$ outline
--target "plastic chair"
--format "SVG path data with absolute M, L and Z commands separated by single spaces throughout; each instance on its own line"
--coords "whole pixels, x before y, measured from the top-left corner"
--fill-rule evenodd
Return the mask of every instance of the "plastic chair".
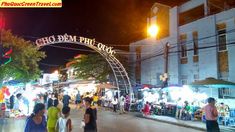
M 229 118 L 228 126 L 235 126 L 235 120 L 233 118 Z
M 204 114 L 202 117 L 202 122 L 204 122 L 205 124 L 206 120 L 206 116 Z
M 221 116 L 219 116 L 217 120 L 218 124 L 221 125 L 223 124 L 223 117 Z

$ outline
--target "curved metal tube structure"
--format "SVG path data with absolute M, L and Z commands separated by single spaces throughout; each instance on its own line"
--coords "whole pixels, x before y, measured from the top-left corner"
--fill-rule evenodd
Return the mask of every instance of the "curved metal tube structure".
M 92 45 L 88 45 L 87 43 L 75 42 L 62 42 L 54 41 L 56 42 L 46 44 L 46 45 L 38 46 L 39 48 L 44 46 L 53 44 L 66 43 L 76 44 L 88 47 L 99 53 L 102 57 L 104 57 L 106 61 L 107 61 L 111 68 L 113 72 L 115 79 L 117 89 L 118 87 L 119 92 L 121 91 L 125 91 L 125 93 L 129 93 L 130 97 L 130 101 L 132 101 L 133 94 L 133 90 L 131 86 L 130 80 L 128 74 L 123 66 L 120 62 L 115 56 L 103 51 L 98 48 L 98 44 L 101 44 L 96 42 Z M 118 94 L 118 99 L 120 96 L 120 94 Z

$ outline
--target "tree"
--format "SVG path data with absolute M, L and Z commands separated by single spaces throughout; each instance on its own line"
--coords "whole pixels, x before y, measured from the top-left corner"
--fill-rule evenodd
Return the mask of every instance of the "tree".
M 42 59 L 46 57 L 45 53 L 39 50 L 31 41 L 27 41 L 20 37 L 14 36 L 9 30 L 7 31 L 3 30 L 2 33 L 2 43 L 3 47 L 8 48 L 12 48 L 13 51 L 11 55 L 12 61 L 6 65 L 4 65 L 0 66 L 0 82 L 1 84 L 3 80 L 7 80 L 11 77 L 16 80 L 19 80 L 23 82 L 27 82 L 31 80 L 33 80 L 39 77 L 40 73 L 38 62 Z
M 87 79 L 92 78 L 101 82 L 103 81 L 107 81 L 107 76 L 111 73 L 111 69 L 109 65 L 106 61 L 101 55 L 95 54 L 90 54 L 86 55 L 81 55 L 79 58 L 75 59 L 76 63 L 74 64 L 73 65 L 76 70 L 77 76 L 78 78 Z

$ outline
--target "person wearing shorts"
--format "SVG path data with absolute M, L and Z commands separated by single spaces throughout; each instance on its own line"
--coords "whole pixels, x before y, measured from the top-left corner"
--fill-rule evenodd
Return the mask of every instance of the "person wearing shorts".
M 81 96 L 79 90 L 76 96 L 75 105 L 76 103 L 76 108 L 78 108 L 78 110 L 80 106 L 79 105 L 81 102 Z

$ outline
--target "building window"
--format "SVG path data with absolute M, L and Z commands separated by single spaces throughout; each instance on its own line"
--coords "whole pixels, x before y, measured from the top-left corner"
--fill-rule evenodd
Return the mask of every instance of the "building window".
M 181 81 L 182 85 L 187 85 L 188 76 L 186 75 L 181 75 Z
M 182 58 L 187 57 L 187 49 L 185 44 L 183 45 L 181 45 L 181 52 L 182 50 L 181 56 Z
M 194 81 L 198 81 L 199 79 L 199 75 L 198 74 L 194 74 Z
M 219 88 L 218 91 L 219 95 L 218 93 L 218 98 L 234 98 L 234 96 L 232 96 L 232 93 L 230 88 Z
M 186 79 L 182 79 L 182 85 L 187 85 L 187 80 Z
M 187 36 L 185 33 L 184 35 L 180 35 L 180 39 L 181 53 L 181 57 L 183 58 L 187 57 L 187 49 L 186 44 Z
M 181 13 L 179 13 L 179 24 L 180 26 L 186 24 L 197 20 L 204 17 L 204 5 L 202 5 L 204 4 L 200 5 L 194 8 Z
M 227 50 L 226 41 L 226 31 L 224 28 L 223 30 L 219 30 L 218 33 L 218 37 L 219 47 L 219 51 L 223 51 Z
M 193 46 L 194 50 L 193 48 L 194 54 L 194 56 L 197 56 L 198 54 L 198 32 L 193 32 Z
M 218 49 L 219 51 L 223 51 L 227 50 L 226 39 L 226 24 L 224 23 L 220 24 L 218 24 L 217 27 L 218 41 L 218 47 L 219 45 Z

